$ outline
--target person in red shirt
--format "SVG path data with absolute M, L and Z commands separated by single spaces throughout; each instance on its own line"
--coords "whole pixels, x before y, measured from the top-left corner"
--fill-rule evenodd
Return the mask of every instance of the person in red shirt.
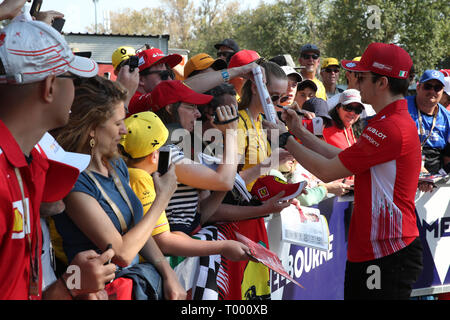
M 71 51 L 61 34 L 44 22 L 32 20 L 28 12 L 16 18 L 0 32 L 0 95 L 2 102 L 0 106 L 0 282 L 0 300 L 51 299 L 70 299 L 76 295 L 98 291 L 103 288 L 106 282 L 114 278 L 115 265 L 104 265 L 115 253 L 111 250 L 100 255 L 92 251 L 85 252 L 74 258 L 72 264 L 78 266 L 81 285 L 72 288 L 69 279 L 71 274 L 67 273 L 43 292 L 42 287 L 42 265 L 41 261 L 42 239 L 40 220 L 40 209 L 43 202 L 49 203 L 61 200 L 71 189 L 80 173 L 77 169 L 46 158 L 34 147 L 46 131 L 66 124 L 69 118 L 70 109 L 74 96 L 74 79 L 81 77 L 91 77 L 97 73 L 99 66 L 92 60 L 76 56 Z
M 151 48 L 140 52 L 136 55 L 139 57 L 139 85 L 134 95 L 131 99 L 128 105 L 128 111 L 130 115 L 140 112 L 149 111 L 148 99 L 152 91 L 161 81 L 170 80 L 174 80 L 174 75 L 172 69 L 182 61 L 182 56 L 177 54 L 165 55 L 159 48 Z
M 281 131 L 279 145 L 286 148 L 305 168 L 323 181 L 327 182 L 355 174 L 354 208 L 350 223 L 344 291 L 344 299 L 409 299 L 412 287 L 422 271 L 422 247 L 416 222 L 415 206 L 414 199 L 418 184 L 421 161 L 420 145 L 415 125 L 409 116 L 406 102 L 404 96 L 409 84 L 408 76 L 412 66 L 412 60 L 407 52 L 394 44 L 373 43 L 368 46 L 359 62 L 353 61 L 353 70 L 361 73 L 359 77 L 359 84 L 362 102 L 371 104 L 377 113 L 371 120 L 356 143 L 345 150 L 338 149 L 317 138 L 305 129 L 296 113 L 290 110 L 282 114 L 290 130 L 304 143 L 300 145 L 281 123 L 277 125 L 265 122 L 266 126 L 271 129 L 277 129 Z
M 341 94 L 338 105 L 332 109 L 329 113 L 332 119 L 332 123 L 324 128 L 323 135 L 326 142 L 341 149 L 345 149 L 356 143 L 355 135 L 352 127 L 359 119 L 360 115 L 364 109 L 364 105 L 362 104 L 359 91 L 355 89 L 348 89 Z

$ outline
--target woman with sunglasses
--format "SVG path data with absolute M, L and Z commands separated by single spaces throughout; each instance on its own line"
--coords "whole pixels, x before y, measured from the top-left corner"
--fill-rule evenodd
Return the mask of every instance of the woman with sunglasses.
M 329 113 L 331 121 L 326 122 L 323 131 L 323 136 L 326 142 L 341 149 L 345 149 L 356 143 L 356 138 L 353 129 L 353 125 L 359 121 L 360 115 L 364 109 L 364 106 L 361 101 L 361 97 L 359 91 L 355 89 L 348 89 L 341 94 L 339 102 Z

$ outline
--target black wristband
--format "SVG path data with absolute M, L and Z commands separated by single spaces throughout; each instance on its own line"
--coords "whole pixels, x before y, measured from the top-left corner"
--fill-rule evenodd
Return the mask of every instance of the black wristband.
M 279 135 L 279 146 L 280 148 L 284 148 L 286 144 L 289 137 L 293 135 L 289 132 L 285 132 Z

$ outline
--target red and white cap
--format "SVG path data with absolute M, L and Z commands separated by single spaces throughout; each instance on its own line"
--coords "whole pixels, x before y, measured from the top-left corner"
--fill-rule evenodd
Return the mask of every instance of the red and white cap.
M 410 74 L 410 70 L 413 64 L 410 55 L 405 50 L 398 46 L 393 44 L 375 43 L 371 43 L 367 48 L 363 54 L 360 61 L 351 60 L 343 60 L 341 63 L 346 70 L 357 72 L 369 72 L 371 71 L 378 74 L 400 79 L 407 79 Z
M 23 84 L 37 82 L 42 80 L 51 75 L 58 75 L 69 72 L 81 77 L 87 78 L 95 76 L 98 72 L 98 65 L 94 60 L 74 55 L 67 43 L 61 34 L 49 25 L 43 22 L 32 20 L 28 12 L 17 17 L 0 32 L 0 58 L 3 64 L 5 70 L 5 74 L 0 76 L 0 83 Z
M 43 196 L 43 202 L 52 202 L 60 200 L 66 196 L 70 192 L 78 177 L 80 172 L 84 171 L 90 163 L 91 157 L 90 155 L 70 152 L 65 151 L 49 133 L 45 133 L 44 135 L 35 147 L 41 154 L 43 156 L 48 159 L 49 167 L 46 176 L 46 181 Z
M 348 89 L 341 93 L 341 94 L 339 98 L 339 103 L 341 103 L 343 105 L 347 105 L 351 103 L 357 103 L 364 107 L 364 105 L 361 100 L 361 96 L 359 91 L 355 89 Z
M 166 56 L 160 49 L 156 48 L 152 48 L 136 53 L 139 58 L 139 62 L 138 66 L 140 71 L 147 69 L 153 66 L 153 65 L 166 63 L 172 68 L 179 64 L 183 59 L 182 55 L 176 54 L 171 54 Z
M 305 182 L 293 183 L 288 183 L 284 181 L 277 177 L 271 175 L 267 175 L 257 179 L 252 188 L 250 193 L 255 196 L 261 201 L 266 201 L 271 198 L 284 191 L 284 197 L 279 200 L 282 201 L 289 200 L 298 196 L 304 188 L 306 184 Z

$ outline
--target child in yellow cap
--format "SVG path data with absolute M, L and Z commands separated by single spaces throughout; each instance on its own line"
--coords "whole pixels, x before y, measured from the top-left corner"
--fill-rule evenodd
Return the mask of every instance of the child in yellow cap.
M 157 115 L 152 112 L 142 112 L 133 115 L 125 120 L 125 124 L 128 132 L 122 139 L 119 147 L 128 167 L 130 179 L 130 185 L 142 203 L 145 215 L 151 206 L 156 196 L 156 194 L 151 174 L 157 171 L 159 156 L 159 148 L 164 145 L 168 137 L 168 130 Z M 162 212 L 155 226 L 152 236 L 156 235 L 165 231 L 170 231 L 168 221 L 165 212 Z

